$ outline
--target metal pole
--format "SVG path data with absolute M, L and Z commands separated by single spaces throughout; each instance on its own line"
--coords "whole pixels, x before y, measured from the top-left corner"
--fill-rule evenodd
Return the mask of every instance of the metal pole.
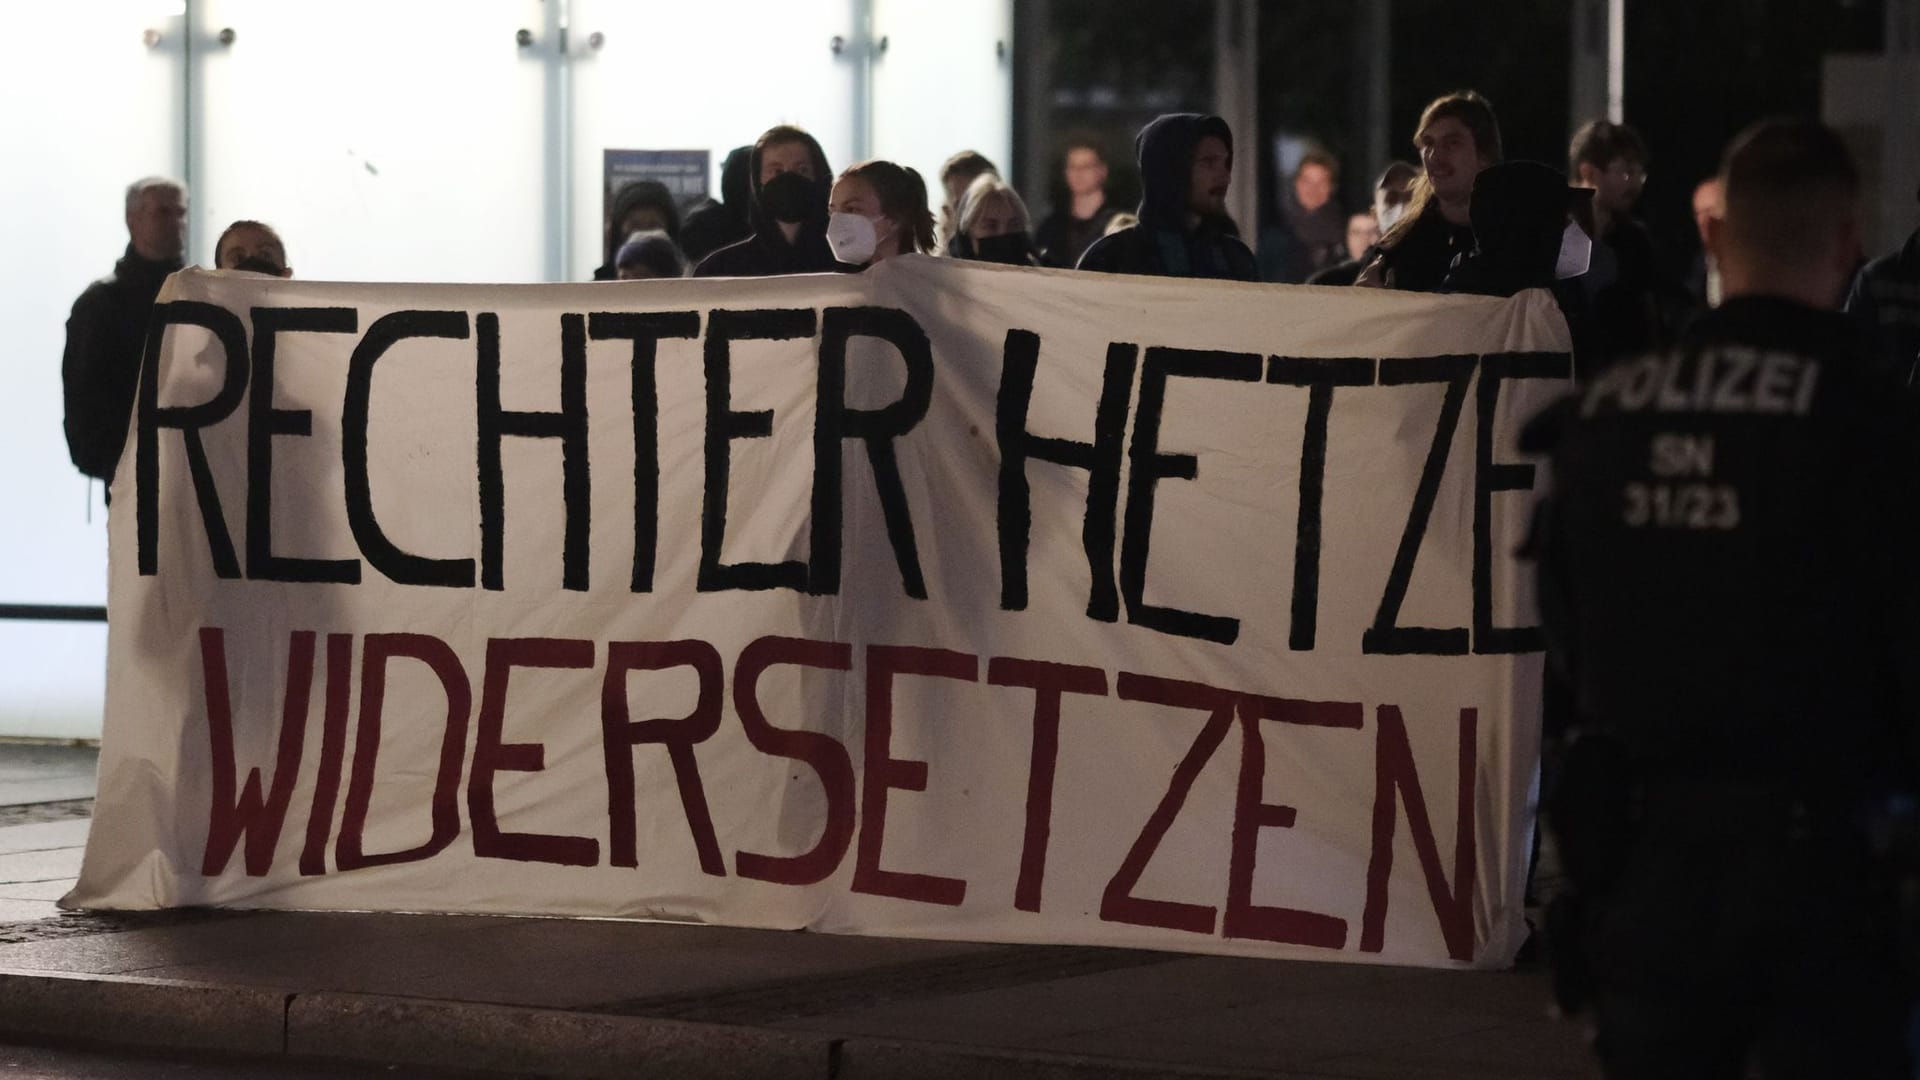
M 1920 123 L 1915 123 L 1915 102 L 1920 99 L 1920 0 L 1886 0 L 1885 57 L 1886 93 L 1882 124 L 1879 251 L 1897 248 L 1913 228 L 1920 227 L 1920 206 L 1916 205 L 1916 187 L 1920 185 Z
M 1367 66 L 1368 80 L 1366 103 L 1366 149 L 1369 172 L 1368 183 L 1383 169 L 1391 156 L 1391 132 L 1390 74 L 1392 69 L 1391 0 L 1369 0 L 1366 11 L 1367 39 L 1371 42 L 1370 58 Z
M 852 0 L 853 31 L 847 54 L 852 65 L 851 130 L 852 157 L 855 162 L 863 161 L 872 156 L 873 113 L 873 67 L 876 50 L 874 35 L 874 0 Z
M 1018 122 L 1014 138 L 1015 167 L 1022 191 L 1033 206 L 1053 188 L 1053 143 L 1051 97 L 1056 45 L 1051 28 L 1051 0 L 1016 0 L 1014 42 L 1016 56 L 1014 106 Z
M 1607 118 L 1615 124 L 1624 123 L 1625 64 L 1625 0 L 1607 0 L 1607 51 L 1606 88 Z
M 1251 247 L 1258 230 L 1257 156 L 1260 152 L 1257 108 L 1258 68 L 1257 47 L 1257 6 L 1255 0 L 1215 0 L 1215 107 L 1234 133 L 1235 149 L 1227 208 Z
M 555 44 L 541 59 L 544 69 L 546 107 L 543 128 L 547 150 L 543 180 L 547 195 L 547 242 L 545 246 L 545 276 L 548 281 L 564 282 L 572 279 L 571 256 L 574 200 L 571 185 L 573 177 L 573 60 L 569 36 L 571 0 L 544 4 L 546 24 L 541 40 Z

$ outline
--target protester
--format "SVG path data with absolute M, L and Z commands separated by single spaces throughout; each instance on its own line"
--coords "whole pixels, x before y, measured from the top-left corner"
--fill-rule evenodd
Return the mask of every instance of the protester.
M 969 186 L 981 175 L 999 175 L 996 167 L 987 157 L 975 150 L 964 150 L 954 154 L 943 163 L 939 176 L 944 198 L 939 214 L 935 250 L 943 250 L 956 232 L 960 200 Z
M 1705 246 L 1709 220 L 1720 217 L 1724 208 L 1719 177 L 1713 176 L 1701 181 L 1694 190 L 1692 197 L 1692 212 L 1700 247 L 1685 285 L 1695 309 L 1717 306 L 1719 299 L 1717 278 L 1710 265 Z
M 1900 251 L 1880 257 L 1867 265 L 1855 279 L 1845 308 L 1870 347 L 1871 361 L 1911 388 L 1920 382 L 1920 303 L 1920 228 L 1911 234 Z
M 1034 253 L 1027 206 L 1016 191 L 995 175 L 983 174 L 970 185 L 959 203 L 958 229 L 947 250 L 949 255 L 963 259 L 1030 266 L 1039 264 Z
M 1528 444 L 1553 451 L 1552 495 L 1539 516 L 1540 602 L 1551 664 L 1572 680 L 1582 721 L 1546 810 L 1572 889 L 1549 916 L 1563 1006 L 1592 1005 L 1598 1054 L 1608 1077 L 1908 1077 L 1905 984 L 1898 969 L 1894 888 L 1871 843 L 1893 823 L 1883 808 L 1910 804 L 1920 656 L 1914 549 L 1920 517 L 1915 420 L 1906 401 L 1861 362 L 1835 302 L 1860 246 L 1859 180 L 1841 138 L 1816 123 L 1777 120 L 1748 129 L 1724 159 L 1725 218 L 1708 222 L 1708 241 L 1727 299 L 1694 322 L 1675 350 L 1625 362 L 1529 427 Z
M 686 263 L 681 252 L 663 230 L 643 230 L 634 234 L 616 253 L 614 263 L 618 280 L 646 280 L 683 277 L 686 273 Z
M 1489 166 L 1476 176 L 1471 197 L 1470 223 L 1475 237 L 1475 248 L 1450 271 L 1440 291 L 1509 296 L 1530 288 L 1554 288 L 1557 281 L 1582 276 L 1588 269 L 1591 241 L 1574 219 L 1578 203 L 1590 200 L 1591 190 L 1569 187 L 1566 176 L 1538 162 L 1518 161 Z
M 1344 246 L 1347 260 L 1356 261 L 1377 243 L 1380 233 L 1376 218 L 1370 210 L 1349 216 L 1344 237 Z
M 836 264 L 826 238 L 828 181 L 832 174 L 818 142 L 799 128 L 781 125 L 764 132 L 751 153 L 747 172 L 752 181 L 748 203 L 752 235 L 707 255 L 694 270 L 697 277 L 730 276 L 763 276 L 834 271 Z
M 931 252 L 935 243 L 933 216 L 927 206 L 927 194 L 924 182 L 916 170 L 883 160 L 869 160 L 846 169 L 834 183 L 829 198 L 830 219 L 826 234 L 837 262 L 860 269 L 900 254 Z
M 1035 234 L 1043 265 L 1062 268 L 1074 268 L 1085 249 L 1104 234 L 1117 209 L 1107 202 L 1108 165 L 1103 151 L 1092 141 L 1077 141 L 1068 146 L 1062 171 L 1068 198 L 1044 219 Z
M 187 194 L 182 183 L 161 177 L 146 177 L 126 188 L 125 221 L 130 236 L 128 247 L 110 275 L 88 286 L 74 303 L 68 322 L 62 369 L 66 437 L 72 461 L 83 474 L 109 482 L 122 452 L 142 360 L 142 349 L 151 308 L 166 277 L 182 267 L 187 224 Z
M 1260 259 L 1262 280 L 1284 283 L 1303 283 L 1312 275 L 1353 255 L 1345 250 L 1346 216 L 1333 198 L 1338 182 L 1338 161 L 1323 151 L 1313 150 L 1303 156 L 1280 203 L 1281 221 L 1261 234 Z
M 1349 258 L 1316 272 L 1307 279 L 1307 284 L 1329 286 L 1352 286 L 1362 271 L 1377 256 L 1380 236 L 1400 220 L 1411 197 L 1411 189 L 1420 172 L 1407 162 L 1393 161 L 1383 172 L 1376 182 L 1370 214 L 1353 216 L 1350 220 L 1347 239 Z M 1369 219 L 1371 236 L 1366 246 L 1355 250 L 1356 226 L 1364 216 Z
M 1648 153 L 1640 135 L 1628 126 L 1598 119 L 1583 125 L 1574 135 L 1569 152 L 1569 171 L 1578 185 L 1593 190 L 1594 241 L 1593 269 L 1584 280 L 1592 322 L 1594 358 L 1602 364 L 1614 356 L 1643 351 L 1662 343 L 1665 336 L 1655 249 L 1649 231 L 1631 215 L 1644 186 Z
M 727 156 L 722 167 L 720 186 L 721 200 L 705 199 L 688 211 L 680 230 L 679 243 L 687 261 L 694 265 L 719 248 L 746 238 L 753 233 L 748 211 L 751 198 L 751 146 L 734 148 Z
M 1405 215 L 1391 227 L 1385 227 L 1378 256 L 1362 271 L 1356 284 L 1413 291 L 1431 291 L 1439 287 L 1456 258 L 1464 256 L 1473 246 L 1470 212 L 1472 182 L 1481 169 L 1503 160 L 1500 130 L 1491 103 L 1476 92 L 1464 89 L 1434 100 L 1423 111 L 1414 140 L 1424 171 L 1415 184 Z
M 1136 139 L 1143 189 L 1137 225 L 1104 236 L 1085 251 L 1077 268 L 1114 273 L 1257 281 L 1254 257 L 1238 237 L 1224 205 L 1231 177 L 1232 135 L 1221 117 L 1196 114 L 1167 114 L 1145 125 Z
M 230 224 L 217 240 L 215 247 L 215 268 L 241 270 L 288 278 L 294 276 L 288 264 L 283 242 L 275 230 L 260 221 L 240 220 Z
M 614 256 L 620 246 L 636 232 L 653 230 L 662 231 L 677 242 L 680 226 L 679 211 L 673 196 L 665 185 L 656 181 L 640 180 L 624 184 L 615 195 L 606 226 L 604 242 L 604 264 L 594 271 L 594 280 L 611 280 L 617 277 Z

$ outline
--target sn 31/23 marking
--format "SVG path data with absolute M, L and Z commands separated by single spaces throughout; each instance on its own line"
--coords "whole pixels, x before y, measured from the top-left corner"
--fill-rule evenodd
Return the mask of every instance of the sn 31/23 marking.
M 1740 520 L 1738 489 L 1731 485 L 1695 483 L 1677 484 L 1632 482 L 1624 486 L 1623 522 L 1630 528 L 1667 528 L 1731 530 L 1738 527 Z

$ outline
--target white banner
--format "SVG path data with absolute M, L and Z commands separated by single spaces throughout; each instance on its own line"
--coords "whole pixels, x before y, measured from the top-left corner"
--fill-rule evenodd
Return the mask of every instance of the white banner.
M 111 513 L 110 670 L 98 807 L 74 906 L 123 909 L 191 905 L 615 916 L 955 939 L 1072 943 L 1434 965 L 1506 966 L 1519 946 L 1538 742 L 1540 657 L 1527 574 L 1514 560 L 1538 475 L 1513 449 L 1518 424 L 1566 382 L 1566 328 L 1544 292 L 1504 300 L 1116 277 L 905 258 L 860 275 L 515 287 L 330 284 L 186 271 L 163 294 Z

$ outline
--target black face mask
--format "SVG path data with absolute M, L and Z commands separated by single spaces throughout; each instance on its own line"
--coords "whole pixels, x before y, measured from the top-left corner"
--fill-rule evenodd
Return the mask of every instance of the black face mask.
M 820 199 L 817 184 L 796 172 L 782 172 L 764 183 L 760 191 L 760 204 L 764 211 L 776 221 L 790 224 L 803 222 L 818 215 Z
M 258 256 L 251 256 L 237 262 L 232 269 L 278 276 L 284 273 L 285 267 L 274 264 L 271 260 Z
M 974 243 L 979 260 L 1014 265 L 1029 265 L 1031 255 L 1031 239 L 1026 230 L 982 239 Z

